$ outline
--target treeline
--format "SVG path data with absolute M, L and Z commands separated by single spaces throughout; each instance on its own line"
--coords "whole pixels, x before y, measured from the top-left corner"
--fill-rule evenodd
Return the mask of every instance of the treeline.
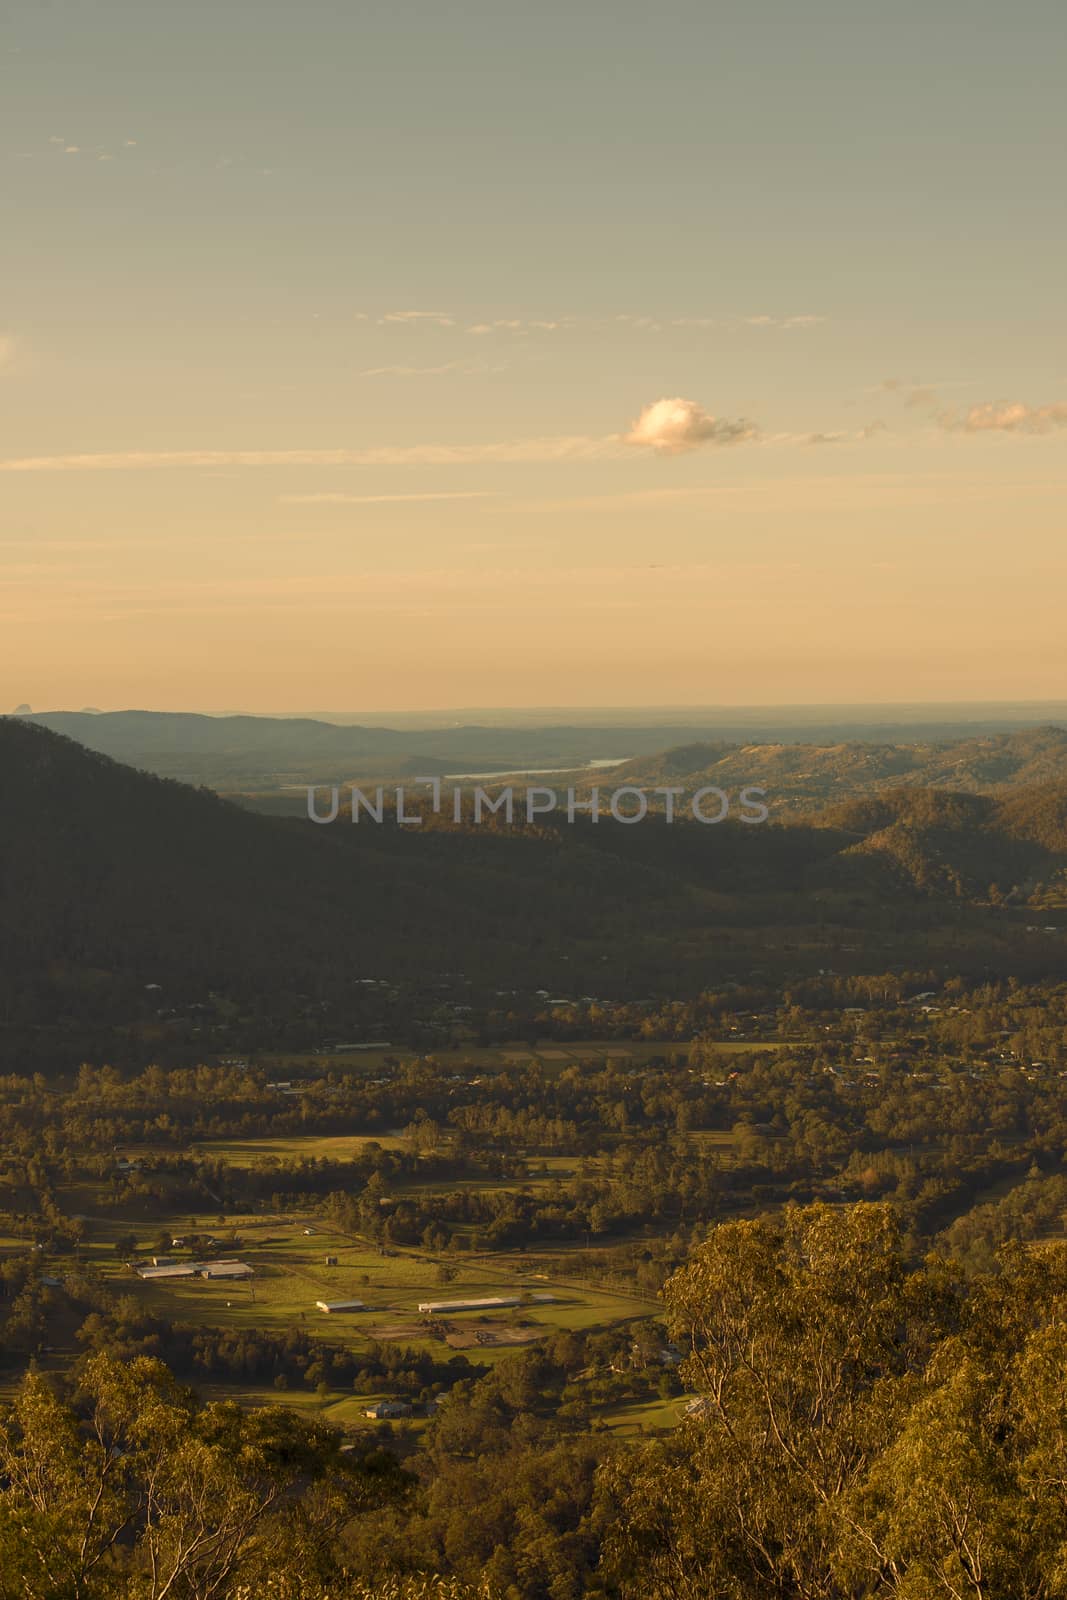
M 74 1337 L 82 1347 L 131 1361 L 145 1355 L 162 1361 L 179 1376 L 193 1382 L 225 1383 L 236 1387 L 272 1385 L 280 1391 L 296 1386 L 327 1393 L 341 1388 L 368 1395 L 386 1388 L 424 1403 L 462 1378 L 476 1376 L 485 1370 L 459 1353 L 442 1362 L 426 1351 L 370 1340 L 353 1349 L 324 1340 L 297 1326 L 279 1334 L 260 1329 L 221 1328 L 176 1322 L 145 1312 L 135 1302 L 120 1301 L 111 1313 L 90 1313 Z

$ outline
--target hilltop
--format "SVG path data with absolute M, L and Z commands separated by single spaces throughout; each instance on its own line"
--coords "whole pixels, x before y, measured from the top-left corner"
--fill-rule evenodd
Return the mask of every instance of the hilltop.
M 958 739 L 899 743 L 852 741 L 827 743 L 691 743 L 628 762 L 612 772 L 613 781 L 649 785 L 680 784 L 690 791 L 707 784 L 729 789 L 744 784 L 765 787 L 779 809 L 810 811 L 858 794 L 878 794 L 906 785 L 909 790 L 942 789 L 960 793 L 1000 793 L 1010 788 L 1067 780 L 1067 731 L 1055 725 Z

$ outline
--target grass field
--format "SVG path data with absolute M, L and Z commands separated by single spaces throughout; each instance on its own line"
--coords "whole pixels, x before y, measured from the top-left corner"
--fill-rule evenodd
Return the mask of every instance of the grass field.
M 538 1061 L 549 1070 L 584 1060 L 612 1060 L 622 1064 L 641 1065 L 655 1059 L 687 1063 L 691 1046 L 687 1042 L 673 1041 L 583 1039 L 579 1040 L 543 1039 L 533 1046 L 523 1041 L 506 1042 L 498 1046 L 459 1045 L 425 1053 L 457 1070 L 468 1067 L 477 1072 L 500 1071 Z M 375 1075 L 394 1062 L 408 1063 L 420 1059 L 420 1052 L 403 1046 L 385 1047 L 349 1052 L 266 1054 L 257 1058 L 257 1064 L 281 1075 L 294 1073 L 294 1086 L 301 1076 L 315 1076 L 326 1070 Z M 731 1039 L 711 1042 L 712 1049 L 727 1054 L 750 1054 L 756 1051 L 779 1050 L 788 1047 L 785 1041 Z
M 405 1148 L 405 1140 L 396 1132 L 371 1135 L 295 1136 L 242 1140 L 238 1139 L 203 1142 L 190 1147 L 196 1154 L 244 1166 L 271 1160 L 287 1161 L 305 1159 L 327 1159 L 337 1161 L 349 1161 L 357 1158 L 368 1144 L 376 1144 L 386 1149 Z
M 594 1409 L 593 1416 L 606 1424 L 613 1433 L 620 1435 L 640 1434 L 675 1427 L 683 1412 L 684 1398 L 627 1402 L 614 1406 Z
M 408 1149 L 407 1141 L 396 1133 L 375 1135 L 286 1135 L 245 1140 L 235 1139 L 203 1142 L 190 1147 L 195 1154 L 244 1167 L 275 1161 L 327 1160 L 346 1161 L 357 1159 L 370 1143 L 386 1149 Z M 533 1187 L 557 1178 L 564 1179 L 574 1175 L 583 1159 L 595 1170 L 598 1158 L 564 1154 L 527 1156 L 527 1176 L 522 1179 L 448 1179 L 444 1186 L 450 1189 L 481 1189 Z M 685 1137 L 701 1145 L 729 1148 L 733 1145 L 733 1134 L 724 1130 L 690 1130 Z M 441 1189 L 441 1181 L 415 1179 L 395 1187 L 396 1194 Z
M 545 1264 L 534 1253 L 445 1257 L 456 1276 L 443 1284 L 439 1279 L 440 1259 L 410 1249 L 383 1255 L 373 1245 L 343 1234 L 317 1220 L 230 1216 L 226 1224 L 240 1235 L 240 1245 L 226 1244 L 223 1253 L 248 1262 L 255 1270 L 249 1281 L 189 1279 L 142 1280 L 115 1257 L 107 1236 L 125 1231 L 126 1223 L 102 1229 L 87 1250 L 113 1288 L 172 1320 L 229 1328 L 257 1328 L 277 1332 L 298 1326 L 310 1334 L 353 1348 L 368 1340 L 387 1340 L 443 1353 L 464 1349 L 475 1361 L 489 1360 L 559 1329 L 583 1329 L 656 1314 L 655 1301 L 597 1285 L 583 1277 L 580 1251 L 564 1259 L 566 1275 L 541 1270 L 542 1265 L 560 1266 L 559 1251 Z M 529 1291 L 554 1295 L 553 1303 L 525 1303 L 519 1308 L 441 1318 L 447 1339 L 432 1334 L 418 1310 L 419 1301 L 525 1295 Z M 319 1301 L 359 1299 L 368 1310 L 323 1314 L 315 1304 Z M 206 1217 L 196 1226 L 207 1230 L 214 1219 Z M 326 1255 L 335 1256 L 338 1264 L 327 1266 Z

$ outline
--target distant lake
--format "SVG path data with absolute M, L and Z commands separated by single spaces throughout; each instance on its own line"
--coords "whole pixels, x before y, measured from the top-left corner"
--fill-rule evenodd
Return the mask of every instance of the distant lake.
M 549 768 L 534 768 L 524 767 L 475 772 L 449 773 L 443 775 L 444 781 L 477 781 L 507 777 L 523 777 L 554 774 L 564 772 L 588 771 L 604 769 L 622 764 L 632 758 L 623 756 L 622 758 L 601 758 L 587 762 Z

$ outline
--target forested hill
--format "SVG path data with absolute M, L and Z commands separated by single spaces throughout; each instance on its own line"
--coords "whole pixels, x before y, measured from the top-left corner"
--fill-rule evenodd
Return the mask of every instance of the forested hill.
M 907 882 L 924 893 L 957 898 L 1044 904 L 1067 901 L 1067 782 L 1016 789 L 1003 798 L 935 790 L 900 789 L 839 804 L 818 814 L 816 823 L 854 836 L 855 842 L 841 857 L 863 879 L 864 863 L 878 861 L 891 868 L 898 882 Z
M 707 783 L 728 789 L 745 784 L 763 786 L 776 797 L 781 808 L 811 810 L 859 794 L 883 793 L 903 785 L 914 790 L 937 788 L 962 793 L 999 793 L 1010 789 L 1067 780 L 1067 729 L 1049 726 L 961 739 L 896 743 L 856 741 L 817 743 L 691 743 L 633 760 L 611 772 L 614 781 L 639 784 L 678 784 L 691 791 Z
M 117 988 L 157 982 L 204 991 L 337 993 L 363 974 L 431 979 L 463 971 L 480 983 L 543 986 L 555 993 L 683 993 L 757 965 L 789 969 L 913 961 L 916 935 L 933 951 L 943 934 L 954 961 L 1001 968 L 1054 962 L 1056 953 L 1023 937 L 1022 922 L 1053 922 L 1067 867 L 1066 787 L 1023 790 L 1004 798 L 908 792 L 855 801 L 811 819 L 713 827 L 650 818 L 638 827 L 550 820 L 542 828 L 330 825 L 252 815 L 212 794 L 133 771 L 34 725 L 0 721 L 0 999 L 10 1016 L 46 1016 L 112 1006 Z
M 141 773 L 31 724 L 0 721 L 0 961 L 6 973 L 23 973 L 27 983 L 41 983 L 49 971 L 128 972 L 140 981 L 264 988 L 277 984 L 326 993 L 350 975 L 417 964 L 454 964 L 458 883 L 430 866 L 412 873 L 402 855 L 375 850 L 368 830 L 354 830 L 255 816 L 205 790 Z M 503 933 L 476 886 L 461 898 L 465 936 L 487 947 Z

